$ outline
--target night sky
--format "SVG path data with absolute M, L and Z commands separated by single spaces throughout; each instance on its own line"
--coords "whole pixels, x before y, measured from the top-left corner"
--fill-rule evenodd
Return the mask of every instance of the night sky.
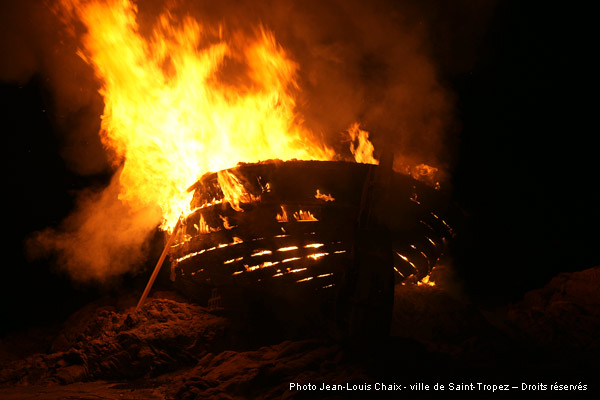
M 600 264 L 600 197 L 595 124 L 589 123 L 595 111 L 588 96 L 592 92 L 586 59 L 592 48 L 583 44 L 587 37 L 583 10 L 544 9 L 514 1 L 504 1 L 497 5 L 480 42 L 475 63 L 466 70 L 457 71 L 449 67 L 448 54 L 438 48 L 441 79 L 455 94 L 458 120 L 455 163 L 448 187 L 460 213 L 456 228 L 458 235 L 451 249 L 454 271 L 472 302 L 484 305 L 498 305 L 516 301 L 528 290 L 542 286 L 559 272 L 580 270 Z M 61 157 L 61 140 L 52 116 L 52 97 L 41 74 L 36 74 L 26 83 L 19 85 L 4 83 L 0 86 L 0 123 L 3 140 L 4 260 L 0 291 L 1 297 L 2 333 L 60 321 L 86 303 L 103 294 L 106 289 L 73 284 L 47 260 L 31 261 L 26 255 L 24 241 L 31 233 L 49 226 L 57 226 L 72 209 L 76 192 L 84 188 L 107 183 L 110 177 L 108 173 L 82 177 L 69 170 Z M 124 288 L 139 287 L 139 282 L 126 281 Z

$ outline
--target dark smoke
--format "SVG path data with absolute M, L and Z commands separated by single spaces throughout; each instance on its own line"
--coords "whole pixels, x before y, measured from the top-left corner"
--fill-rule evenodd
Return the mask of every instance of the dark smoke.
M 62 155 L 69 168 L 78 174 L 85 175 L 94 174 L 106 170 L 108 165 L 98 133 L 103 106 L 102 99 L 98 92 L 99 83 L 90 68 L 76 53 L 78 44 L 66 33 L 43 0 L 25 0 L 18 2 L 3 2 L 0 6 L 0 49 L 4 62 L 0 63 L 0 81 L 15 84 L 24 84 L 36 75 L 40 76 L 46 84 L 51 97 L 52 113 L 62 144 Z
M 368 131 L 377 151 L 384 148 L 393 149 L 397 165 L 426 163 L 451 172 L 453 151 L 452 144 L 457 127 L 453 94 L 446 86 L 447 77 L 467 71 L 474 62 L 485 24 L 493 8 L 493 2 L 447 2 L 430 0 L 416 4 L 406 1 L 377 1 L 307 0 L 303 1 L 226 2 L 202 1 L 167 2 L 174 16 L 191 15 L 206 25 L 222 25 L 231 31 L 252 30 L 261 24 L 273 32 L 281 45 L 299 65 L 299 87 L 298 112 L 308 126 L 340 154 L 348 156 L 349 152 L 344 132 L 356 121 Z M 0 80 L 17 84 L 27 82 L 34 74 L 43 76 L 52 97 L 52 114 L 62 142 L 62 155 L 70 169 L 84 176 L 111 169 L 98 135 L 103 105 L 98 90 L 101 84 L 90 67 L 76 54 L 79 44 L 43 1 L 29 1 L 2 5 L 0 51 L 10 62 L 0 64 Z M 156 210 L 137 210 L 121 203 L 116 197 L 118 181 L 114 180 L 103 193 L 81 194 L 78 208 L 61 226 L 38 233 L 30 243 L 34 253 L 55 253 L 75 280 L 99 279 L 120 274 L 139 262 L 146 239 L 159 221 Z M 165 9 L 163 1 L 139 1 L 138 5 L 140 28 L 144 34 L 150 32 L 155 19 Z

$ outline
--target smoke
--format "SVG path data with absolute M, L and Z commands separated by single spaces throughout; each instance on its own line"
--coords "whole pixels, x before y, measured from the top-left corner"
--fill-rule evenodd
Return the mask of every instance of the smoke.
M 308 124 L 316 130 L 325 133 L 330 144 L 335 146 L 339 139 L 338 133 L 344 131 L 355 121 L 360 122 L 363 129 L 369 131 L 377 152 L 386 147 L 392 150 L 397 162 L 410 158 L 413 163 L 419 162 L 440 165 L 446 155 L 442 143 L 446 129 L 452 124 L 453 106 L 451 95 L 438 81 L 436 68 L 427 53 L 423 27 L 407 20 L 399 6 L 389 2 L 349 2 L 339 1 L 323 5 L 319 2 L 298 10 L 299 18 L 286 18 L 292 25 L 294 47 L 300 49 L 301 64 L 304 68 L 302 77 L 303 99 L 301 103 Z M 275 29 L 286 30 L 281 25 Z
M 53 117 L 53 122 L 60 133 L 62 148 L 61 155 L 70 169 L 80 175 L 88 175 L 103 172 L 109 167 L 98 133 L 103 105 L 102 99 L 98 91 L 99 83 L 90 67 L 76 54 L 78 43 L 66 33 L 53 13 L 43 0 L 26 0 L 18 2 L 2 2 L 0 6 L 0 53 L 3 57 L 3 61 L 0 65 L 0 81 L 19 85 L 27 83 L 32 77 L 37 76 L 46 84 L 49 95 L 49 111 Z
M 480 38 L 493 7 L 494 2 L 453 2 L 433 1 L 417 2 L 378 0 L 373 1 L 308 0 L 304 1 L 285 1 L 249 2 L 215 8 L 211 5 L 198 2 L 193 12 L 225 24 L 231 21 L 239 26 L 261 22 L 275 33 L 276 38 L 300 66 L 300 95 L 298 109 L 306 124 L 340 154 L 347 153 L 349 147 L 341 135 L 356 121 L 369 132 L 377 153 L 386 147 L 394 153 L 397 170 L 407 165 L 428 164 L 445 171 L 450 170 L 453 160 L 452 137 L 458 129 L 454 95 L 446 86 L 449 76 L 467 71 L 472 67 Z
M 59 228 L 49 228 L 33 235 L 27 243 L 31 256 L 37 257 L 55 253 L 58 258 L 58 262 L 75 281 L 103 281 L 132 271 L 143 262 L 148 251 L 148 244 L 150 236 L 161 219 L 161 211 L 157 207 L 134 205 L 118 200 L 120 170 L 114 176 L 108 187 L 99 191 L 90 190 L 80 193 L 77 205 L 73 213 L 64 220 Z
M 378 0 L 369 2 L 336 0 L 272 1 L 259 2 L 167 1 L 173 16 L 190 15 L 206 25 L 221 26 L 235 30 L 252 30 L 261 24 L 273 32 L 277 40 L 299 66 L 299 94 L 297 109 L 305 124 L 340 154 L 349 156 L 349 146 L 343 133 L 356 121 L 369 132 L 376 154 L 385 148 L 393 151 L 397 167 L 424 163 L 448 172 L 452 163 L 452 144 L 457 125 L 453 93 L 446 87 L 445 79 L 450 75 L 462 73 L 472 66 L 483 29 L 493 7 L 493 2 L 453 2 L 449 5 L 442 1 L 410 2 Z M 101 85 L 90 66 L 77 55 L 78 41 L 43 1 L 30 0 L 2 5 L 0 51 L 12 62 L 0 64 L 0 81 L 14 83 L 25 83 L 34 75 L 42 75 L 52 97 L 52 112 L 57 131 L 61 133 L 62 155 L 70 169 L 81 175 L 94 174 L 111 168 L 98 134 L 103 103 L 98 91 Z M 105 191 L 80 193 L 77 209 L 60 226 L 37 233 L 28 243 L 33 255 L 53 253 L 75 280 L 100 280 L 129 271 L 142 260 L 147 239 L 160 220 L 159 210 L 123 203 L 118 197 L 118 171 Z M 164 1 L 142 1 L 138 2 L 138 17 L 142 33 L 149 33 L 159 14 L 165 10 Z
M 349 147 L 344 134 L 355 121 L 368 131 L 377 151 L 387 147 L 394 153 L 397 166 L 427 164 L 443 170 L 450 170 L 453 159 L 452 136 L 458 131 L 454 94 L 447 86 L 448 77 L 466 72 L 473 67 L 481 37 L 495 5 L 495 0 L 449 2 L 430 0 L 420 2 L 377 0 L 367 2 L 356 0 L 324 0 L 285 1 L 270 0 L 258 2 L 240 2 L 178 1 L 170 4 L 171 13 L 180 17 L 190 15 L 207 25 L 251 32 L 260 24 L 273 31 L 277 40 L 298 64 L 300 93 L 297 108 L 306 125 L 340 154 L 347 155 Z M 162 11 L 161 2 L 143 0 L 138 2 L 140 26 L 149 33 L 157 15 Z

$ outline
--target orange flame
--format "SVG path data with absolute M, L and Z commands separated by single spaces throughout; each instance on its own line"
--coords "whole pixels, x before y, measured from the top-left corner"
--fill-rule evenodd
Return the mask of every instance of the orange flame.
M 379 164 L 379 161 L 373 157 L 374 147 L 368 138 L 369 134 L 368 132 L 360 129 L 360 125 L 357 123 L 353 123 L 348 130 L 348 133 L 351 140 L 350 149 L 355 158 L 356 162 L 360 163 Z M 358 145 L 353 144 L 356 140 Z
M 298 221 L 318 221 L 310 211 L 306 211 L 300 210 L 298 212 L 293 213 L 294 218 Z
M 430 275 L 428 275 L 424 277 L 424 278 L 417 282 L 417 285 L 420 286 L 435 286 L 436 284 L 434 281 L 430 280 Z
M 219 230 L 218 228 L 213 228 L 208 225 L 204 218 L 202 214 L 200 214 L 200 216 L 198 224 L 196 225 L 195 226 L 198 232 L 204 234 L 210 233 Z
M 282 214 L 279 214 L 279 212 L 276 216 L 277 221 L 280 222 L 288 222 L 288 218 L 287 213 L 284 207 L 282 206 L 281 205 Z
M 185 190 L 206 172 L 231 168 L 239 162 L 255 162 L 268 159 L 283 159 L 327 160 L 333 157 L 333 151 L 315 140 L 313 134 L 304 127 L 295 114 L 296 65 L 278 44 L 270 31 L 260 27 L 252 38 L 237 34 L 225 38 L 224 29 L 206 27 L 190 17 L 178 21 L 167 11 L 159 17 L 150 39 L 141 36 L 136 18 L 137 6 L 130 0 L 62 0 L 58 12 L 72 28 L 79 20 L 86 28 L 79 55 L 93 67 L 102 84 L 100 91 L 104 99 L 105 107 L 101 125 L 101 133 L 104 146 L 113 152 L 115 164 L 123 164 L 119 199 L 136 204 L 151 204 L 160 206 L 163 216 L 162 229 L 171 230 L 182 212 L 188 213 L 191 194 Z M 241 65 L 240 84 L 223 83 L 224 65 Z
M 240 203 L 248 203 L 258 201 L 260 198 L 247 193 L 243 185 L 234 174 L 227 170 L 217 172 L 218 181 L 224 196 L 224 201 L 229 203 L 233 209 L 239 212 L 245 211 L 240 207 Z
M 330 194 L 321 194 L 319 189 L 316 190 L 315 198 L 320 199 L 326 202 L 333 201 L 336 199 Z
M 410 176 L 416 180 L 420 181 L 436 189 L 440 189 L 440 172 L 438 168 L 422 163 L 418 164 L 406 163 L 402 163 L 398 166 L 398 170 Z

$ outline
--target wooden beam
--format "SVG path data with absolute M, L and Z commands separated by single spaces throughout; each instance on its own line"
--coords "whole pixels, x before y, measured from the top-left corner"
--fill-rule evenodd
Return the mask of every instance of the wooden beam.
M 137 312 L 147 297 L 161 268 L 164 261 L 168 253 L 170 247 L 180 227 L 182 218 L 180 217 L 177 222 L 174 228 L 172 233 L 169 238 L 161 255 L 148 282 L 144 291 L 136 307 L 135 311 Z

